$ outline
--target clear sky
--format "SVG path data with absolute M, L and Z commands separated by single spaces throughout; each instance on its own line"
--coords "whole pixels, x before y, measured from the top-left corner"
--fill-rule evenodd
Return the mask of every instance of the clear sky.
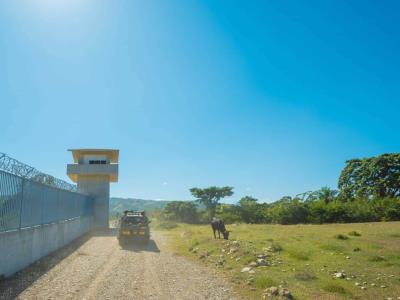
M 230 185 L 236 187 L 232 202 L 247 194 L 268 201 L 325 186 L 336 187 L 338 176 L 347 159 L 400 151 L 400 40 L 399 1 L 250 1 L 180 0 L 159 1 L 35 0 L 2 0 L 0 7 L 0 150 L 43 171 L 66 180 L 66 164 L 72 160 L 67 148 L 92 147 L 120 149 L 120 181 L 112 186 L 111 195 L 152 199 L 190 199 L 189 188 L 213 185 Z

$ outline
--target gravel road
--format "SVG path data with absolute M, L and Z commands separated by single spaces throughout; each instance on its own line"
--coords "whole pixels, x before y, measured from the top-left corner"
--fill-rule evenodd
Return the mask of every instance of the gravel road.
M 137 243 L 122 247 L 118 243 L 114 230 L 83 237 L 70 245 L 45 258 L 17 274 L 13 278 L 5 280 L 0 283 L 0 299 L 144 299 L 234 299 L 230 286 L 210 270 L 174 255 L 169 251 L 167 242 L 161 233 L 152 233 L 152 239 L 148 245 Z

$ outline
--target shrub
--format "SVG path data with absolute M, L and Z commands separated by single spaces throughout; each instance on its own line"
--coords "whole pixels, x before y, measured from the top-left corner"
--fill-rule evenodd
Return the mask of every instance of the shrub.
M 282 246 L 276 243 L 272 243 L 271 247 L 270 245 L 271 248 L 270 248 L 272 252 L 279 252 L 283 251 L 283 250 Z
M 350 238 L 348 237 L 347 236 L 342 234 L 338 234 L 338 235 L 333 236 L 337 239 L 342 240 L 347 240 Z
M 353 236 L 361 236 L 361 233 L 360 233 L 356 231 L 352 231 L 348 233 L 348 235 Z

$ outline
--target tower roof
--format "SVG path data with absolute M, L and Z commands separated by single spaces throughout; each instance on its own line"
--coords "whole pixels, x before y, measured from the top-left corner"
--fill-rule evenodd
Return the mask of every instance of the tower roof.
M 105 155 L 109 158 L 111 163 L 118 163 L 119 155 L 119 150 L 115 149 L 88 149 L 82 148 L 80 149 L 69 149 L 67 150 L 72 152 L 74 162 L 77 163 L 82 155 Z

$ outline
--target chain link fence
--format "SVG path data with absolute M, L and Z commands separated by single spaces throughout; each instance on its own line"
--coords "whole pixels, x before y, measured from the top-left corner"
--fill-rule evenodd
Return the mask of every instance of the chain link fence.
M 14 230 L 68 220 L 83 216 L 89 216 L 93 215 L 93 201 L 89 196 L 68 190 L 54 187 L 15 175 L 0 170 L 0 232 Z

